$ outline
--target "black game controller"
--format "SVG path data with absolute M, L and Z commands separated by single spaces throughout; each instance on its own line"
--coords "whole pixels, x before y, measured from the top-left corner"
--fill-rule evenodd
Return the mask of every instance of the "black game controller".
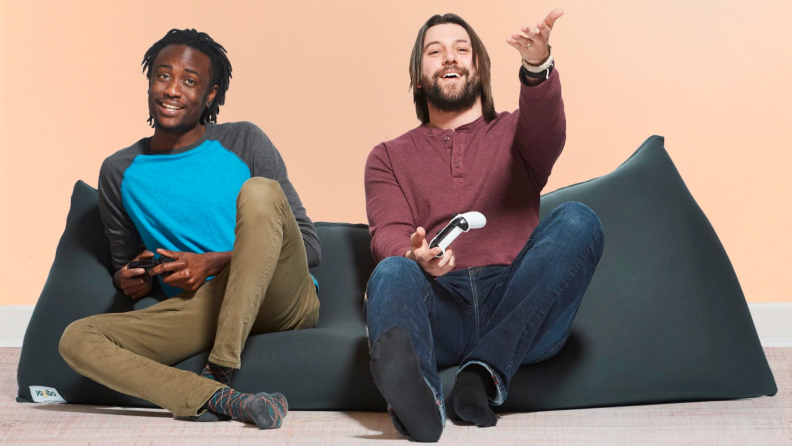
M 151 269 L 161 264 L 169 263 L 175 260 L 170 258 L 162 256 L 164 257 L 156 258 L 144 259 L 136 261 L 133 261 L 128 264 L 127 269 L 134 269 L 143 268 L 147 274 Z

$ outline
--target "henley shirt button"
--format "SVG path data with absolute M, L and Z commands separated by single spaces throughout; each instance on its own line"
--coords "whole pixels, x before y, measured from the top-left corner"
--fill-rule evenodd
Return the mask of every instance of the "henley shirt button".
M 450 139 L 450 137 L 449 136 L 445 136 L 444 139 L 444 141 L 448 142 Z
M 458 168 L 459 166 L 458 162 L 457 164 L 456 162 L 454 165 L 455 168 Z

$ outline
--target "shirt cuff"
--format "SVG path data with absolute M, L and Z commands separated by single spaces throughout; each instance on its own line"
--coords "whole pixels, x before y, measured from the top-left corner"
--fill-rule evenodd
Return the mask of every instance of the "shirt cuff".
M 521 95 L 523 99 L 530 101 L 536 101 L 545 99 L 549 95 L 556 93 L 560 90 L 560 81 L 557 68 L 554 68 L 548 78 L 540 84 L 535 86 L 529 86 L 522 73 L 518 74 L 521 84 Z

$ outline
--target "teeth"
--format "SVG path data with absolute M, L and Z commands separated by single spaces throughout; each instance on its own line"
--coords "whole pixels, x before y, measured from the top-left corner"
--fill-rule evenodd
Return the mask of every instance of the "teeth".
M 455 73 L 449 73 L 444 76 L 445 78 L 454 77 L 460 77 L 460 75 Z
M 162 104 L 163 106 L 164 107 L 171 110 L 176 110 L 180 109 L 180 107 L 174 106 L 167 104 Z

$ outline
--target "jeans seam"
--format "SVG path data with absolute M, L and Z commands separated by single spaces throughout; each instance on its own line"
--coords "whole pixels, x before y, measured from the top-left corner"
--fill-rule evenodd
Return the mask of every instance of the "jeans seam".
M 525 332 L 536 323 L 536 319 L 543 311 L 547 311 L 549 308 L 548 304 L 552 298 L 556 298 L 563 290 L 569 282 L 571 278 L 579 269 L 583 263 L 584 255 L 580 255 L 577 262 L 575 263 L 573 267 L 569 268 L 566 275 L 558 286 L 556 286 L 546 298 L 539 310 L 526 328 Z M 513 368 L 518 342 L 515 346 L 511 356 L 511 360 L 508 366 L 508 371 Z
M 424 279 L 426 290 L 424 295 L 422 301 L 424 304 L 427 302 L 428 297 L 431 293 L 431 288 L 432 288 L 430 283 Z
M 475 339 L 477 344 L 479 341 L 480 330 L 479 323 L 479 310 L 478 305 L 477 292 L 474 279 L 474 273 L 469 271 L 469 278 L 471 287 L 473 302 L 474 311 L 475 333 Z

